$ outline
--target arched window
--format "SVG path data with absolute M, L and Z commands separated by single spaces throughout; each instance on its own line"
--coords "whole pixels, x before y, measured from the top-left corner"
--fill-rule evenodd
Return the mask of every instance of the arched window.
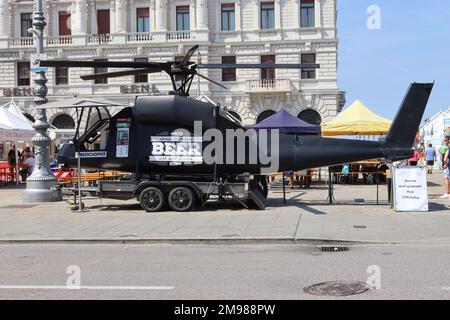
M 35 122 L 35 118 L 30 114 L 26 113 L 23 113 L 24 116 L 32 122 L 34 123 Z
M 306 109 L 299 113 L 300 114 L 296 117 L 299 119 L 311 124 L 315 125 L 319 125 L 323 122 L 322 121 L 320 114 L 316 111 L 312 109 Z
M 257 118 L 256 123 L 259 123 L 275 114 L 276 112 L 272 110 L 267 110 L 260 113 Z
M 233 111 L 228 111 L 229 114 L 235 118 L 240 122 L 242 122 L 242 118 L 241 117 L 237 112 Z
M 55 127 L 59 129 L 74 129 L 75 127 L 75 122 L 71 116 L 66 114 L 60 114 L 53 119 L 52 124 Z

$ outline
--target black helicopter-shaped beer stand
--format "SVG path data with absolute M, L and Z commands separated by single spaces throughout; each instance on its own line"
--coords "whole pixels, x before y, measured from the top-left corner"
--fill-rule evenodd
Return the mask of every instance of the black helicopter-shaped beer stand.
M 433 85 L 413 83 L 409 89 L 385 141 L 381 142 L 326 138 L 315 136 L 279 133 L 275 141 L 270 134 L 256 131 L 253 138 L 244 139 L 241 148 L 223 138 L 223 155 L 217 150 L 211 154 L 224 161 L 206 162 L 203 154 L 212 143 L 219 145 L 215 138 L 205 139 L 206 130 L 214 129 L 225 137 L 227 131 L 248 132 L 236 119 L 218 105 L 214 105 L 189 98 L 189 93 L 194 77 L 198 76 L 226 89 L 223 85 L 199 73 L 200 69 L 249 69 L 273 68 L 315 69 L 321 67 L 316 64 L 197 64 L 190 60 L 199 47 L 194 45 L 181 61 L 159 62 L 83 61 L 56 60 L 39 62 L 42 67 L 81 67 L 128 68 L 128 70 L 93 74 L 80 77 L 85 80 L 164 72 L 169 75 L 174 90 L 168 94 L 137 96 L 133 107 L 127 107 L 111 116 L 107 110 L 101 113 L 101 108 L 90 108 L 85 112 L 87 127 L 84 134 L 80 133 L 81 119 L 85 109 L 81 110 L 75 138 L 69 143 L 64 144 L 58 154 L 58 162 L 67 168 L 77 166 L 77 153 L 83 152 L 83 169 L 112 170 L 132 173 L 132 179 L 119 181 L 100 181 L 97 192 L 102 198 L 127 199 L 136 198 L 145 211 L 154 212 L 162 210 L 166 205 L 176 211 L 187 211 L 204 204 L 212 195 L 224 200 L 235 199 L 245 206 L 263 209 L 267 206 L 268 187 L 265 174 L 270 166 L 259 157 L 254 161 L 250 150 L 264 150 L 273 157 L 277 157 L 277 172 L 293 171 L 376 158 L 383 158 L 393 161 L 407 159 L 413 154 L 411 149 Z M 274 141 L 277 145 L 277 153 L 272 154 L 270 148 Z M 201 132 L 195 132 L 195 123 L 201 123 Z M 232 156 L 226 154 L 233 149 Z M 97 121 L 91 121 L 94 114 Z

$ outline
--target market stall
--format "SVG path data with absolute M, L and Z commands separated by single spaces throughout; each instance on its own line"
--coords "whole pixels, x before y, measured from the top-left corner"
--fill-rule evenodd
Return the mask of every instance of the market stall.
M 322 132 L 323 136 L 370 136 L 385 135 L 390 129 L 392 122 L 378 115 L 365 106 L 361 101 L 357 100 L 343 111 L 333 120 L 322 125 Z
M 314 135 L 320 135 L 321 131 L 321 126 L 317 125 L 310 124 L 299 119 L 283 108 L 274 115 L 259 123 L 251 126 L 248 128 L 257 129 L 265 129 L 269 130 L 278 129 L 281 133 L 300 134 L 305 135 L 309 134 Z
M 377 136 L 381 136 L 388 133 L 392 123 L 393 122 L 380 116 L 373 112 L 360 101 L 356 100 L 333 120 L 322 125 L 322 132 L 323 136 Z M 380 170 L 382 163 L 375 161 L 362 163 L 348 164 L 344 165 L 341 170 L 340 166 L 329 167 L 329 193 L 328 197 L 331 204 L 333 200 L 333 180 L 338 181 L 343 181 L 343 178 L 348 178 L 349 183 L 356 183 L 353 178 L 362 175 L 365 182 L 368 177 L 375 175 L 375 180 L 377 187 L 377 205 L 378 203 L 378 188 L 380 176 L 386 174 Z
M 4 141 L 14 143 L 31 141 L 31 140 L 35 133 L 31 121 L 24 117 L 12 99 L 10 102 L 0 107 L 0 141 Z M 6 172 L 7 171 L 14 173 L 16 184 L 19 184 L 20 179 L 19 174 L 19 162 L 18 149 L 16 146 L 15 151 L 15 163 L 13 168 L 9 164 L 3 165 L 2 169 Z

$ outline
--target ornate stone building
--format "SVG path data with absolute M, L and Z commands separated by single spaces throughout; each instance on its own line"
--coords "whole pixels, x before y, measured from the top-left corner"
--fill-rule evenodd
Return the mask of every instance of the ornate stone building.
M 190 47 L 196 44 L 200 45 L 199 55 L 194 57 L 204 63 L 290 63 L 313 62 L 320 64 L 320 70 L 255 69 L 215 70 L 201 71 L 211 78 L 224 84 L 227 90 L 203 80 L 194 80 L 191 96 L 205 95 L 236 113 L 244 124 L 251 124 L 264 118 L 283 107 L 306 121 L 317 122 L 332 119 L 342 108 L 344 98 L 337 87 L 338 45 L 336 23 L 337 15 L 336 0 L 278 0 L 270 1 L 248 0 L 95 0 L 44 0 L 47 25 L 45 32 L 45 50 L 49 59 L 71 59 L 78 60 L 101 59 L 128 61 L 165 61 L 183 56 Z M 0 0 L 0 102 L 6 102 L 13 96 L 25 113 L 31 115 L 33 77 L 30 73 L 29 59 L 35 48 L 34 38 L 27 30 L 32 27 L 33 0 Z M 137 94 L 154 94 L 163 93 L 171 89 L 169 78 L 166 74 L 157 74 L 112 78 L 105 81 L 82 81 L 80 75 L 106 71 L 87 68 L 50 68 L 47 73 L 49 102 L 75 95 L 104 97 L 131 106 Z M 47 114 L 50 123 L 59 128 L 70 128 L 74 123 L 72 114 L 65 115 L 56 110 Z

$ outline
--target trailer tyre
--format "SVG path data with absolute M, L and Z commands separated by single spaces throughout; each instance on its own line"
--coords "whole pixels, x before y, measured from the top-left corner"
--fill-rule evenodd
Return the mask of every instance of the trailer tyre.
M 195 202 L 194 194 L 193 194 L 192 190 L 186 187 L 176 187 L 170 191 L 168 199 L 169 206 L 174 210 L 177 211 L 182 212 L 191 210 Z
M 150 212 L 155 212 L 160 211 L 164 204 L 164 195 L 162 191 L 158 188 L 156 187 L 151 187 L 144 189 L 140 194 L 139 198 L 139 202 L 141 206 L 145 211 Z

